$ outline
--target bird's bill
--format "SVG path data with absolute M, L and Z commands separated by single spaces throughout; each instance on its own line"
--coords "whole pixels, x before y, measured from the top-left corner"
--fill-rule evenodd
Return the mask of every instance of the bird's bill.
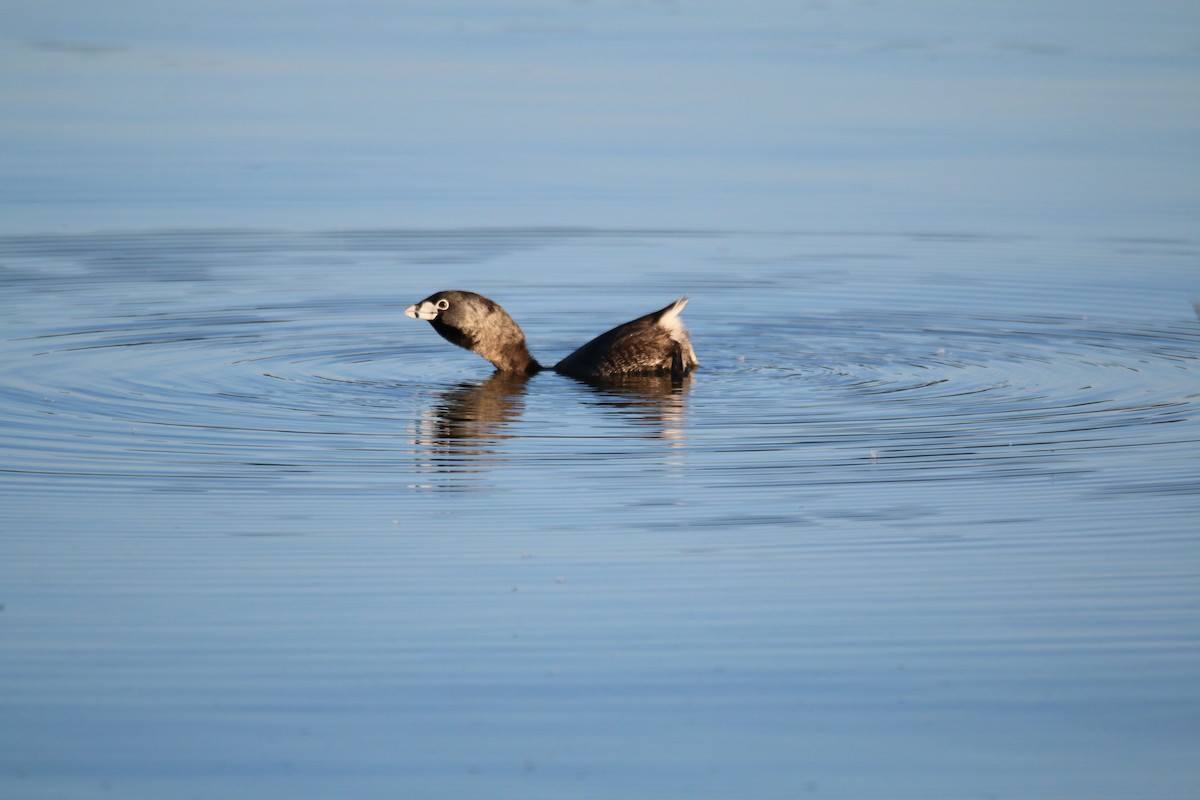
M 424 301 L 421 303 L 408 306 L 405 310 L 405 315 L 410 318 L 426 320 L 434 320 L 438 315 L 438 309 L 434 304 L 428 301 Z

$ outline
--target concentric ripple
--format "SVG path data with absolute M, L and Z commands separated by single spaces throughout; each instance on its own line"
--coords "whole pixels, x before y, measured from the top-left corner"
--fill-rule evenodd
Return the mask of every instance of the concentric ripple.
M 559 457 L 602 430 L 602 417 L 589 418 L 579 410 L 604 394 L 579 396 L 584 387 L 552 374 L 490 391 L 486 366 L 428 336 L 416 340 L 386 308 L 363 303 L 352 332 L 336 316 L 299 308 L 213 308 L 135 316 L 38 333 L 11 343 L 2 396 L 9 473 L 18 475 L 244 485 L 278 484 L 300 474 L 332 481 L 408 461 L 422 447 L 421 420 L 440 422 L 449 440 L 471 450 L 473 437 L 545 438 L 565 412 L 523 405 L 522 397 L 554 396 L 581 427 L 559 438 Z M 820 342 L 820 353 L 800 353 L 796 334 L 786 325 L 754 333 L 755 351 L 750 357 L 708 346 L 705 368 L 679 398 L 669 392 L 650 404 L 685 403 L 694 468 L 753 482 L 921 480 L 1020 473 L 1048 475 L 1088 468 L 1071 458 L 1078 453 L 1192 440 L 1185 423 L 1197 417 L 1196 332 L 1183 326 L 1152 326 L 1046 318 L 927 318 L 893 314 L 804 320 L 806 340 Z M 478 427 L 462 426 L 463 409 L 491 391 L 491 404 L 477 405 Z M 869 459 L 872 471 L 831 474 L 839 465 Z M 516 461 L 547 455 L 546 446 L 511 452 Z M 454 381 L 445 382 L 447 361 L 459 369 Z
M 740 306 L 701 296 L 688 311 L 704 368 L 684 386 L 589 387 L 549 373 L 524 382 L 492 379 L 487 365 L 400 316 L 403 296 L 383 296 L 370 281 L 391 267 L 375 264 L 381 240 L 338 257 L 361 268 L 347 281 L 303 265 L 315 241 L 252 238 L 200 265 L 192 257 L 184 273 L 132 272 L 118 254 L 106 252 L 89 262 L 80 244 L 48 255 L 34 247 L 35 264 L 7 272 L 9 292 L 1 408 L 7 479 L 195 490 L 306 489 L 321 485 L 365 491 L 383 485 L 424 485 L 427 472 L 470 482 L 499 463 L 528 467 L 531 481 L 565 465 L 603 473 L 611 484 L 635 487 L 659 462 L 640 462 L 638 441 L 671 441 L 676 465 L 713 489 L 1073 476 L 1106 491 L 1131 490 L 1130 462 L 1142 463 L 1137 484 L 1163 491 L 1196 492 L 1195 480 L 1178 477 L 1178 447 L 1197 442 L 1200 335 L 1193 320 L 929 311 L 910 309 L 798 313 L 797 289 L 783 282 L 777 300 L 748 281 L 759 309 L 749 320 Z M 555 315 L 557 290 L 530 286 L 535 319 L 525 325 L 536 353 L 568 348 L 576 329 L 597 331 L 617 320 L 598 311 L 584 318 Z M 248 279 L 230 266 L 242 257 L 268 265 Z M 301 265 L 279 274 L 275 265 L 290 258 Z M 1170 446 L 1166 462 L 1154 462 L 1158 446 Z M 132 248 L 144 260 L 154 241 Z M 29 242 L 21 241 L 18 256 L 31 259 Z

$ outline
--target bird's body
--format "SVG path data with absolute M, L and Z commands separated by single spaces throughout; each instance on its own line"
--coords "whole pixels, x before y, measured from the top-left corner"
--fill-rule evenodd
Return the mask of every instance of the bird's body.
M 635 375 L 666 374 L 681 378 L 699 365 L 679 315 L 688 302 L 685 296 L 662 309 L 621 325 L 598 336 L 557 363 L 552 369 L 562 374 L 582 379 L 604 379 Z M 500 305 L 476 293 L 461 291 L 442 291 L 406 308 L 405 314 L 412 318 L 427 320 L 442 337 L 489 360 L 500 372 L 531 374 L 544 369 L 530 354 L 520 327 Z

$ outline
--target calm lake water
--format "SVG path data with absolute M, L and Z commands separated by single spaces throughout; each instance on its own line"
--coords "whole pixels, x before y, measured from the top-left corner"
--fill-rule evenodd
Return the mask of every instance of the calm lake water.
M 1074 3 L 965 6 L 751 3 L 737 14 L 698 4 L 504 4 L 504 11 L 325 6 L 205 3 L 169 20 L 152 4 L 54 17 L 54 3 L 18 4 L 6 48 L 0 290 L 0 796 L 18 798 L 1192 798 L 1200 796 L 1200 266 L 1199 58 L 1190 3 L 1081 13 Z M 688 294 L 687 321 L 702 368 L 685 383 L 595 387 L 550 373 L 511 381 L 401 312 L 438 289 L 472 289 L 500 301 L 525 328 L 533 354 L 550 364 L 599 332 Z
M 1196 287 L 1195 242 L 1058 241 L 970 237 L 509 230 L 334 234 L 207 233 L 8 237 L 0 241 L 4 264 L 4 655 L 3 779 L 11 796 L 363 796 L 1186 797 L 1199 787 L 1195 759 L 1200 702 L 1197 553 L 1200 332 L 1187 299 Z M 597 389 L 551 373 L 511 382 L 400 312 L 449 276 L 503 301 L 525 326 L 534 352 L 552 361 L 595 332 L 691 291 L 688 317 L 703 367 L 686 385 Z

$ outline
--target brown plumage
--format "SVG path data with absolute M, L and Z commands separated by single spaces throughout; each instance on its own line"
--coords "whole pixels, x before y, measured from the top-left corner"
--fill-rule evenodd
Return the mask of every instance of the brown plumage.
M 680 378 L 699 365 L 679 315 L 688 302 L 685 296 L 660 310 L 626 323 L 598 336 L 557 363 L 553 369 L 562 374 L 585 379 L 603 379 L 630 375 L 665 374 Z M 531 374 L 544 369 L 530 354 L 520 327 L 500 305 L 474 292 L 443 290 L 404 310 L 407 316 L 428 321 L 443 338 L 483 357 L 502 372 Z

